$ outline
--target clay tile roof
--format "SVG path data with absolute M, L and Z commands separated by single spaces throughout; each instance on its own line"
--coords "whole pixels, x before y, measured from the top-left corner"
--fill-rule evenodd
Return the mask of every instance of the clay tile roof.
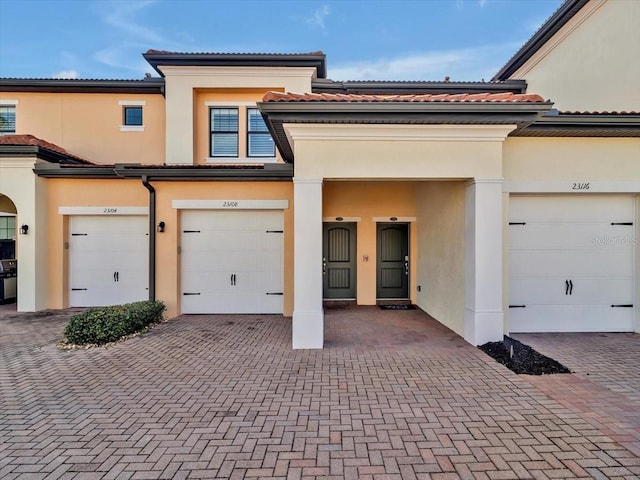
M 29 134 L 22 134 L 20 135 L 0 135 L 0 145 L 29 146 L 35 146 L 69 158 L 82 163 L 89 164 L 93 163 L 70 153 L 60 146 L 56 145 Z
M 498 103 L 502 102 L 515 103 L 541 103 L 546 101 L 538 94 L 517 94 L 509 92 L 501 93 L 426 94 L 408 95 L 386 95 L 352 94 L 310 93 L 292 93 L 268 92 L 263 98 L 263 102 L 330 102 L 334 103 L 347 102 L 369 103 L 392 102 L 414 102 L 433 103 L 437 102 L 486 103 Z

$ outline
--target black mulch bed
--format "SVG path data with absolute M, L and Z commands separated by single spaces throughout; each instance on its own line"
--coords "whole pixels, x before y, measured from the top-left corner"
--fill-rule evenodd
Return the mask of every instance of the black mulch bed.
M 572 373 L 569 369 L 555 360 L 541 354 L 532 348 L 512 338 L 505 336 L 503 342 L 490 342 L 478 347 L 478 348 L 517 374 L 524 374 L 537 375 L 563 373 Z

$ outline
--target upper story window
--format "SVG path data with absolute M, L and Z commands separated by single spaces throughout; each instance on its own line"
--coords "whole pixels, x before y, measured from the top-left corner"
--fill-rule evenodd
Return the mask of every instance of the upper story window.
M 238 108 L 210 108 L 210 128 L 211 132 L 210 153 L 211 157 L 238 157 Z
M 15 105 L 0 105 L 0 135 L 8 135 L 15 134 L 16 130 L 16 109 Z
M 122 108 L 122 123 L 120 126 L 120 131 L 128 132 L 145 131 L 143 111 L 147 101 L 133 100 L 120 100 L 119 104 Z
M 143 126 L 143 110 L 141 106 L 124 106 L 123 109 L 123 125 L 128 126 Z
M 275 157 L 275 144 L 260 112 L 257 108 L 247 108 L 247 155 L 250 157 Z

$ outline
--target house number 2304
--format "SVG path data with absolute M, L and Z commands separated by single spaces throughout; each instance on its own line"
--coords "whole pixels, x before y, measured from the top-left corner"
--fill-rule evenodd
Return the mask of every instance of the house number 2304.
M 236 201 L 224 201 L 223 204 L 223 208 L 234 208 L 238 207 L 238 202 Z
M 583 183 L 575 182 L 573 183 L 572 184 L 572 190 L 589 190 L 590 186 L 590 183 Z

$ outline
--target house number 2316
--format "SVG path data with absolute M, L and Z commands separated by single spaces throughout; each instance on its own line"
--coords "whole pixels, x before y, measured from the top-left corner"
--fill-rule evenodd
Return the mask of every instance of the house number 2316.
M 223 208 L 234 208 L 238 207 L 238 202 L 236 201 L 224 201 L 223 204 Z
M 590 183 L 583 183 L 575 182 L 573 183 L 572 184 L 572 190 L 589 190 L 590 186 Z

